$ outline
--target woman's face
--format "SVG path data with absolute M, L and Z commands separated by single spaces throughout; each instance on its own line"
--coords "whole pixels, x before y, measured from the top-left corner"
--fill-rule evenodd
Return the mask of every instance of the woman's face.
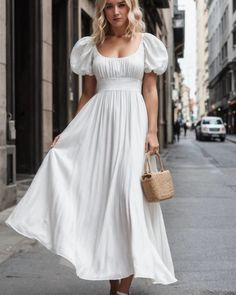
M 107 0 L 104 9 L 104 13 L 107 20 L 111 26 L 112 27 L 117 28 L 128 25 L 127 24 L 129 8 L 126 3 L 126 1 L 116 0 Z

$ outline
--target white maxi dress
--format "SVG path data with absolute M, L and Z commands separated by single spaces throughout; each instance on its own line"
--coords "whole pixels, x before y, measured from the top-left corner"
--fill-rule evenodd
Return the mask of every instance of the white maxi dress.
M 79 39 L 71 51 L 70 62 L 72 71 L 80 75 L 95 75 L 97 80 L 97 92 L 83 107 L 62 132 L 58 141 L 53 148 L 49 149 L 27 191 L 5 222 L 9 226 L 22 235 L 37 240 L 48 249 L 70 263 L 74 268 L 77 276 L 82 279 L 91 280 L 104 280 L 124 278 L 132 274 L 137 278 L 143 278 L 146 284 L 170 284 L 176 282 L 171 254 L 160 204 L 147 202 L 142 191 L 140 179 L 143 172 L 145 149 L 145 139 L 148 128 L 147 110 L 142 92 L 142 81 L 144 73 L 153 71 L 159 75 L 165 72 L 168 62 L 167 50 L 162 41 L 150 33 L 142 33 L 142 39 L 137 51 L 127 57 L 106 57 L 99 53 L 90 36 Z

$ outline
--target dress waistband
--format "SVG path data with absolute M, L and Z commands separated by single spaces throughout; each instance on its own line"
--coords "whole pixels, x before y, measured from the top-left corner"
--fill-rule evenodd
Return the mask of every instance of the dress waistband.
M 133 78 L 135 79 L 124 77 L 119 77 L 121 78 L 116 78 L 98 79 L 97 82 L 97 89 L 98 91 L 105 90 L 133 90 L 141 92 L 142 86 L 142 81 L 138 79 Z

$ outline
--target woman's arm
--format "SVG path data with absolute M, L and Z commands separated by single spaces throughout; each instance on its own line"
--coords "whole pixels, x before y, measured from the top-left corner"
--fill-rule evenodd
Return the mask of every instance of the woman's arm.
M 152 155 L 155 151 L 155 150 L 159 149 L 159 144 L 157 136 L 158 129 L 157 125 L 158 113 L 158 103 L 157 82 L 157 76 L 155 73 L 151 72 L 152 73 L 144 73 L 143 84 L 143 94 L 145 101 L 146 106 L 148 115 L 148 130 L 145 142 L 145 152 L 150 151 Z
M 95 76 L 92 76 L 86 75 L 84 76 L 83 77 L 83 91 L 81 96 L 79 100 L 78 107 L 75 116 L 77 115 L 77 114 L 81 109 L 95 93 L 96 91 L 96 80 Z

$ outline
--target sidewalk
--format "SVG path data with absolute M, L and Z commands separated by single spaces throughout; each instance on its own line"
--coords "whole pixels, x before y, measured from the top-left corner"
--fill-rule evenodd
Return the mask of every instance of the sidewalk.
M 230 141 L 234 143 L 236 143 L 236 134 L 227 134 L 226 136 L 226 140 Z
M 16 253 L 20 252 L 24 252 L 32 248 L 37 242 L 36 240 L 30 239 L 27 238 L 17 233 L 12 229 L 7 226 L 4 221 L 5 221 L 15 207 L 16 206 L 13 206 L 9 208 L 0 212 L 0 264 Z

